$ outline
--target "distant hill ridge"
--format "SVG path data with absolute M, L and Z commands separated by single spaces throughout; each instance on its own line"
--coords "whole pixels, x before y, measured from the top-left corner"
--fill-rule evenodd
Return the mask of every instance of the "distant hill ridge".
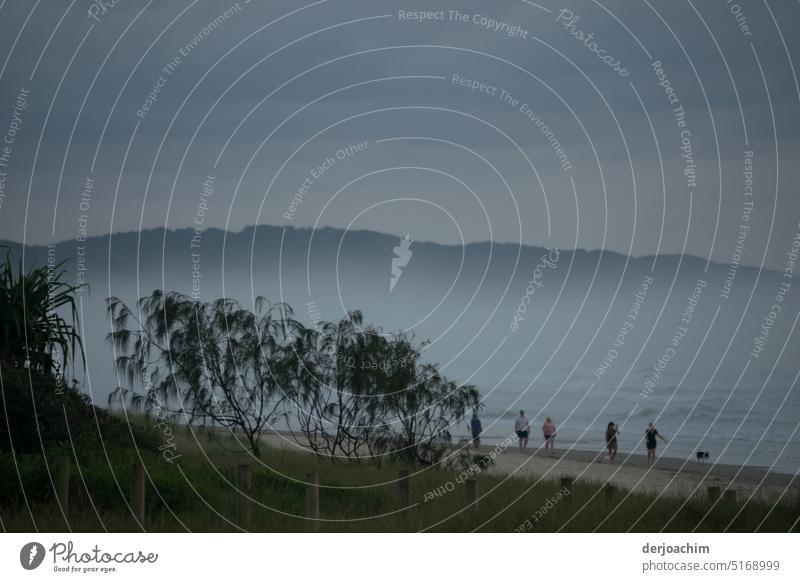
M 400 236 L 368 230 L 346 230 L 332 227 L 313 228 L 262 224 L 248 226 L 236 232 L 217 228 L 209 228 L 202 231 L 199 246 L 203 252 L 210 253 L 221 249 L 224 242 L 227 254 L 237 254 L 245 250 L 249 256 L 254 236 L 259 248 L 279 248 L 282 236 L 285 249 L 294 247 L 313 238 L 314 244 L 323 247 L 333 244 L 338 246 L 344 236 L 350 247 L 362 247 L 367 249 L 390 248 L 397 244 Z M 83 244 L 94 252 L 87 253 L 87 261 L 96 260 L 100 252 L 105 259 L 110 240 L 111 251 L 116 255 L 129 252 L 139 247 L 140 255 L 161 254 L 162 246 L 173 251 L 175 245 L 185 241 L 186 249 L 195 232 L 192 228 L 167 229 L 163 226 L 137 231 L 128 231 L 87 237 Z M 493 253 L 501 256 L 517 252 L 534 255 L 545 250 L 543 246 L 503 242 L 477 241 L 464 244 L 465 253 L 474 250 L 487 252 L 491 248 Z M 625 261 L 628 256 L 613 250 L 560 249 L 563 253 L 572 254 L 578 263 L 588 260 L 595 262 L 602 256 L 604 261 L 611 262 Z M 638 262 L 658 262 L 675 266 L 681 259 L 681 254 L 652 255 L 630 256 L 628 260 Z M 460 244 L 445 244 L 414 239 L 412 248 L 426 247 L 432 250 L 451 251 L 463 248 Z M 46 255 L 47 245 L 26 245 L 26 255 L 33 260 Z M 685 267 L 701 266 L 705 270 L 706 258 L 686 254 L 682 258 Z M 0 240 L 0 245 L 8 247 L 17 256 L 23 245 L 19 242 Z M 69 239 L 55 243 L 57 249 L 79 245 L 75 239 Z M 727 264 L 711 261 L 708 268 L 721 267 L 728 268 Z M 757 267 L 742 265 L 739 269 L 757 271 Z M 62 251 L 59 258 L 71 258 Z

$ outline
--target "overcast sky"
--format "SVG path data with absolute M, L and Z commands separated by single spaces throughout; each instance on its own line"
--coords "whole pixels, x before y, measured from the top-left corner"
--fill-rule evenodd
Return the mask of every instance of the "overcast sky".
M 37 243 L 74 238 L 83 224 L 91 235 L 156 227 L 212 226 L 237 230 L 254 223 L 369 229 L 451 244 L 486 240 L 614 250 L 635 255 L 686 252 L 727 262 L 735 251 L 740 224 L 748 225 L 744 263 L 782 268 L 800 219 L 800 197 L 797 192 L 800 95 L 793 66 L 800 63 L 796 27 L 800 14 L 797 2 L 598 2 L 454 1 L 404 2 L 335 0 L 311 2 L 120 1 L 103 9 L 86 0 L 8 1 L 0 5 L 0 155 L 0 238 Z M 752 156 L 752 196 L 745 196 L 745 157 Z M 754 203 L 747 223 L 741 217 L 747 201 Z M 431 12 L 425 21 L 414 20 L 414 11 Z M 472 91 L 462 79 L 485 85 Z M 680 127 L 674 108 L 686 110 Z

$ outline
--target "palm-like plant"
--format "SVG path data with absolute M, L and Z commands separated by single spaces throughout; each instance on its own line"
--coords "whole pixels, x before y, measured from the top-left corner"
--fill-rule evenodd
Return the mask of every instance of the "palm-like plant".
M 67 273 L 62 267 L 67 261 L 63 261 L 51 267 L 33 267 L 25 274 L 21 258 L 15 268 L 9 251 L 4 264 L 0 268 L 0 359 L 17 367 L 25 365 L 49 374 L 64 374 L 68 361 L 74 365 L 75 356 L 79 354 L 81 363 L 85 363 L 82 340 L 79 331 L 75 293 L 81 286 L 71 285 L 64 280 Z M 71 324 L 62 315 L 65 311 L 71 319 Z

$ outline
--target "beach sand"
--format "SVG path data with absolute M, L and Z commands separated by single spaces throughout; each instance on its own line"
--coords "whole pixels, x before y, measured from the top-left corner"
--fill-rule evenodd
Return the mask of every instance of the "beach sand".
M 685 498 L 710 494 L 708 487 L 718 487 L 722 491 L 728 490 L 735 491 L 737 499 L 775 500 L 781 497 L 786 499 L 795 498 L 800 494 L 800 480 L 794 476 L 773 472 L 757 467 L 714 464 L 670 458 L 659 458 L 653 466 L 649 466 L 645 455 L 618 453 L 615 465 L 605 461 L 605 455 L 587 451 L 574 450 L 566 451 L 557 449 L 552 457 L 541 449 L 525 450 L 521 451 L 517 448 L 509 448 L 495 458 L 495 464 L 491 469 L 494 473 L 539 478 L 570 478 L 580 481 L 603 484 L 607 483 L 629 491 Z M 485 445 L 475 454 L 487 454 L 495 449 Z
M 736 498 L 768 501 L 796 499 L 800 496 L 800 480 L 797 476 L 769 471 L 765 468 L 707 463 L 671 458 L 658 458 L 653 466 L 649 466 L 645 455 L 618 453 L 615 465 L 604 462 L 604 455 L 589 451 L 557 449 L 552 457 L 542 449 L 532 448 L 520 450 L 515 443 L 506 449 L 485 444 L 478 449 L 468 448 L 471 455 L 487 455 L 494 451 L 500 451 L 487 471 L 494 474 L 525 478 L 552 479 L 570 478 L 580 482 L 607 483 L 628 491 L 684 498 L 709 495 L 708 487 L 718 487 L 722 493 L 727 490 L 735 491 Z M 286 433 L 266 435 L 262 439 L 270 447 L 304 450 Z

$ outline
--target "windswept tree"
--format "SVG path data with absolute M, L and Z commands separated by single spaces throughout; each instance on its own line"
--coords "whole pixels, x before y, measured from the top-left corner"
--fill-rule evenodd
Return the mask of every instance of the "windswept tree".
M 49 375 L 62 376 L 70 364 L 74 366 L 76 356 L 80 356 L 80 362 L 84 363 L 83 345 L 79 331 L 75 293 L 81 287 L 71 285 L 65 279 L 68 273 L 62 268 L 66 261 L 47 267 L 31 268 L 25 274 L 21 258 L 15 268 L 10 253 L 7 253 L 5 262 L 0 268 L 0 359 L 14 367 L 29 367 Z
M 243 435 L 246 446 L 255 456 L 260 456 L 260 437 L 280 414 L 282 405 L 290 394 L 292 362 L 289 346 L 302 327 L 293 319 L 291 308 L 284 303 L 270 304 L 263 298 L 257 298 L 255 311 L 248 311 L 231 299 L 220 299 L 209 303 L 197 301 L 178 293 L 157 290 L 138 301 L 135 312 L 116 297 L 107 299 L 108 314 L 113 323 L 113 331 L 107 336 L 120 355 L 116 359 L 117 369 L 127 378 L 130 388 L 120 387 L 110 396 L 109 402 L 120 399 L 148 412 L 156 411 L 162 417 L 174 420 L 181 416 L 190 423 L 213 427 L 223 427 Z
M 481 407 L 479 392 L 474 386 L 461 384 L 448 379 L 439 372 L 437 365 L 421 361 L 424 345 L 417 347 L 412 336 L 402 332 L 386 343 L 384 392 L 381 399 L 384 407 L 394 419 L 391 425 L 391 438 L 386 441 L 390 448 L 388 452 L 408 461 L 427 465 L 438 463 L 450 448 L 453 428 L 463 421 L 467 413 Z
M 450 445 L 452 428 L 462 420 L 468 411 L 480 405 L 478 392 L 474 387 L 460 385 L 443 377 L 435 365 L 422 362 L 422 346 L 415 346 L 413 336 L 406 334 L 385 335 L 377 329 L 364 325 L 361 313 L 356 311 L 338 322 L 321 324 L 317 330 L 306 329 L 297 339 L 294 351 L 296 359 L 293 374 L 297 379 L 296 418 L 305 441 L 320 456 L 335 459 L 362 460 L 392 456 L 423 464 L 434 464 L 440 461 Z
M 362 329 L 363 319 L 361 312 L 353 311 L 339 322 L 322 322 L 316 330 L 307 328 L 296 337 L 293 349 L 294 363 L 293 375 L 296 380 L 295 410 L 288 418 L 297 422 L 305 443 L 319 455 L 333 460 L 342 459 L 353 461 L 375 457 L 388 433 L 380 397 L 380 375 L 364 364 L 367 360 L 379 358 L 381 337 L 370 328 Z

